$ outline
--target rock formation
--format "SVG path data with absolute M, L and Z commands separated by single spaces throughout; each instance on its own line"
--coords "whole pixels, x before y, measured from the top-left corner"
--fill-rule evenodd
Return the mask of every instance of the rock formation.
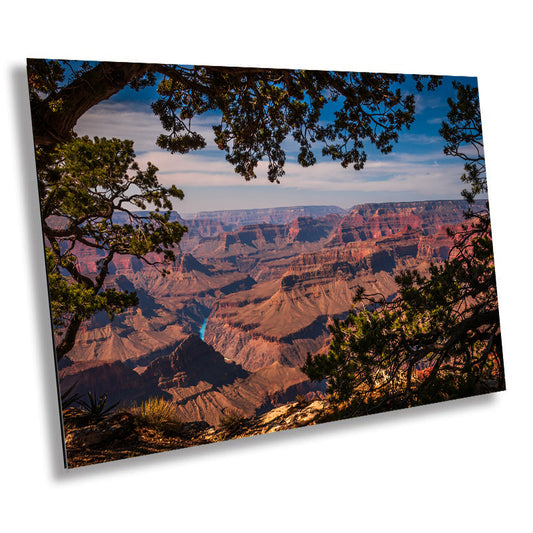
M 315 353 L 327 346 L 329 334 L 328 325 L 333 318 L 342 318 L 350 309 L 354 292 L 359 285 L 390 298 L 396 294 L 395 275 L 405 268 L 417 268 L 423 275 L 430 265 L 446 258 L 451 246 L 445 228 L 461 223 L 466 204 L 460 200 L 357 205 L 348 212 L 332 207 L 283 208 L 201 213 L 186 221 L 173 214 L 174 218 L 189 226 L 189 233 L 176 250 L 177 258 L 165 277 L 141 261 L 125 256 L 113 260 L 106 286 L 137 291 L 139 306 L 116 316 L 112 323 L 102 313 L 83 324 L 76 343 L 61 371 L 63 389 L 78 381 L 80 393 L 95 390 L 107 392 L 112 400 L 139 401 L 154 396 L 173 401 L 183 420 L 189 422 L 202 420 L 216 426 L 225 412 L 235 411 L 249 417 L 292 400 L 298 395 L 322 396 L 325 384 L 311 384 L 299 370 L 308 352 Z M 78 257 L 86 273 L 95 272 L 98 257 L 92 250 L 79 249 Z M 196 335 L 207 318 L 204 342 Z
M 236 412 L 248 417 L 293 400 L 298 395 L 306 395 L 311 398 L 323 395 L 325 389 L 323 384 L 316 385 L 309 382 L 304 374 L 297 369 L 276 363 L 255 373 L 244 370 L 240 365 L 227 360 L 210 346 L 202 341 L 198 335 L 192 334 L 185 338 L 171 354 L 158 357 L 140 374 L 130 369 L 120 361 L 83 361 L 73 362 L 60 371 L 61 388 L 64 393 L 73 386 L 72 392 L 84 395 L 90 392 L 96 397 L 106 394 L 110 403 L 119 402 L 123 405 L 139 404 L 150 398 L 160 398 L 173 402 L 180 419 L 188 422 L 203 420 L 214 426 L 218 425 L 226 412 Z

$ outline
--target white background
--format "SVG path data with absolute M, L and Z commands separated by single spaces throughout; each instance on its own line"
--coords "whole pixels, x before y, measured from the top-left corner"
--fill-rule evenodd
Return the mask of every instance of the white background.
M 531 218 L 533 211 L 531 177 L 531 19 L 526 2 L 403 1 L 356 2 L 290 2 L 286 0 L 256 4 L 234 1 L 198 2 L 194 8 L 179 2 L 12 2 L 3 16 L 2 47 L 2 97 L 1 318 L 1 436 L 2 522 L 5 531 L 158 531 L 164 529 L 187 531 L 527 531 L 531 526 L 531 403 L 532 348 Z M 478 76 L 491 200 L 508 391 L 496 395 L 238 441 L 63 472 L 49 326 L 25 76 L 25 57 L 95 59 L 314 68 Z

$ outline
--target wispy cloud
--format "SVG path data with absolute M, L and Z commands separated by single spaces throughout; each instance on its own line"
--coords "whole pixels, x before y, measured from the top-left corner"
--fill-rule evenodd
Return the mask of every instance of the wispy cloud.
M 285 166 L 286 175 L 281 178 L 281 184 L 275 188 L 281 191 L 296 191 L 327 195 L 338 194 L 339 203 L 344 193 L 366 193 L 378 195 L 396 193 L 415 197 L 458 196 L 461 185 L 458 178 L 463 170 L 460 161 L 444 157 L 442 151 L 442 139 L 437 136 L 409 133 L 403 135 L 402 141 L 391 155 L 370 157 L 363 170 L 343 169 L 338 162 L 320 161 L 312 167 L 305 169 L 298 165 L 294 156 L 295 142 L 287 141 L 288 160 Z M 148 106 L 144 109 L 124 103 L 104 102 L 85 114 L 80 120 L 76 128 L 78 134 L 83 134 L 134 139 L 138 162 L 143 168 L 149 160 L 159 168 L 158 174 L 161 182 L 166 185 L 175 184 L 180 187 L 200 188 L 208 194 L 222 188 L 232 188 L 238 195 L 244 183 L 243 178 L 235 173 L 233 168 L 224 158 L 224 154 L 215 146 L 211 127 L 216 117 L 201 116 L 193 122 L 194 130 L 206 138 L 207 146 L 204 150 L 183 155 L 171 154 L 156 147 L 155 140 L 163 130 L 159 120 Z M 267 162 L 261 162 L 257 171 L 259 183 L 267 184 L 266 174 Z M 437 105 L 437 101 L 425 100 L 424 105 Z M 415 145 L 420 148 L 414 153 L 410 149 Z
M 410 158 L 405 154 L 398 154 L 394 157 L 368 162 L 362 171 L 355 171 L 351 168 L 343 169 L 338 162 L 319 162 L 310 168 L 303 168 L 293 161 L 285 164 L 286 175 L 281 178 L 279 188 L 286 189 L 362 192 L 384 192 L 415 191 L 419 194 L 448 194 L 453 197 L 458 194 L 461 169 L 461 162 L 442 163 L 440 152 L 424 155 L 417 155 Z M 141 155 L 138 159 L 142 166 L 150 161 L 158 167 L 161 182 L 167 185 L 175 184 L 181 187 L 191 186 L 204 188 L 217 187 L 238 187 L 243 185 L 244 179 L 235 173 L 232 166 L 222 159 L 215 159 L 196 154 L 174 155 L 164 152 L 152 152 Z M 266 183 L 267 163 L 261 162 L 257 168 L 258 181 Z
M 149 106 L 141 108 L 137 106 L 133 107 L 127 103 L 105 101 L 93 108 L 80 118 L 75 128 L 76 132 L 80 135 L 96 136 L 109 138 L 114 137 L 134 140 L 134 148 L 137 154 L 154 150 L 156 146 L 156 140 L 164 130 L 159 119 L 151 110 Z M 202 116 L 194 119 L 191 129 L 203 136 L 207 144 L 206 149 L 218 150 L 214 142 L 214 135 L 211 127 L 215 122 L 215 118 Z
M 420 145 L 434 144 L 436 143 L 443 144 L 443 139 L 441 136 L 437 135 L 418 134 L 404 133 L 401 138 L 403 142 L 404 141 L 414 143 Z
M 435 109 L 447 106 L 447 102 L 440 96 L 433 94 L 420 94 L 416 93 L 415 96 L 415 107 L 417 114 L 428 109 Z

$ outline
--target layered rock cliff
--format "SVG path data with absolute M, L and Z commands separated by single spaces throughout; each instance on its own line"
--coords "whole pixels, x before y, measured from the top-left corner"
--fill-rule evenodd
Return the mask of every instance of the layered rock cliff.
M 280 279 L 266 283 L 258 283 L 251 289 L 219 299 L 209 317 L 205 337 L 206 341 L 248 370 L 254 370 L 277 361 L 293 366 L 302 366 L 308 352 L 314 353 L 321 348 L 329 335 L 327 325 L 332 319 L 344 317 L 351 307 L 354 294 L 358 286 L 363 286 L 371 293 L 381 293 L 387 298 L 393 298 L 397 289 L 394 277 L 402 270 L 415 267 L 424 275 L 432 262 L 438 262 L 447 256 L 450 246 L 450 239 L 443 230 L 429 235 L 419 227 L 415 229 L 408 226 L 390 236 L 347 243 L 345 246 L 324 248 L 320 251 L 298 255 Z
M 308 352 L 315 353 L 327 346 L 329 332 L 327 325 L 334 318 L 343 318 L 349 311 L 356 288 L 361 286 L 390 298 L 396 294 L 395 274 L 406 268 L 416 268 L 423 274 L 432 262 L 439 262 L 447 257 L 451 245 L 445 228 L 461 223 L 465 202 L 444 201 L 360 205 L 345 214 L 340 209 L 296 208 L 277 210 L 257 210 L 204 214 L 183 222 L 191 228 L 165 278 L 136 258 L 119 257 L 113 262 L 106 286 L 137 291 L 140 306 L 118 315 L 112 323 L 102 313 L 82 325 L 75 348 L 68 354 L 73 363 L 63 373 L 68 383 L 78 375 L 85 388 L 99 381 L 111 387 L 116 378 L 129 386 L 108 391 L 123 399 L 138 400 L 153 395 L 170 399 L 177 404 L 185 420 L 208 420 L 214 425 L 227 410 L 236 410 L 248 416 L 301 394 L 320 394 L 321 389 L 311 385 L 299 370 Z M 80 251 L 79 258 L 87 274 L 94 273 L 98 256 L 88 249 Z M 208 347 L 196 336 L 206 318 L 205 340 L 212 348 Z M 188 341 L 192 360 L 182 353 L 184 340 Z

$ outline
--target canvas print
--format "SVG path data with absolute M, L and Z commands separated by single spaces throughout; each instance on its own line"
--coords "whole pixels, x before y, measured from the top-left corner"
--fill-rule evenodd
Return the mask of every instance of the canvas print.
M 265 68 L 32 59 L 27 64 L 36 164 L 66 466 L 72 468 L 505 390 L 503 360 L 477 78 Z

